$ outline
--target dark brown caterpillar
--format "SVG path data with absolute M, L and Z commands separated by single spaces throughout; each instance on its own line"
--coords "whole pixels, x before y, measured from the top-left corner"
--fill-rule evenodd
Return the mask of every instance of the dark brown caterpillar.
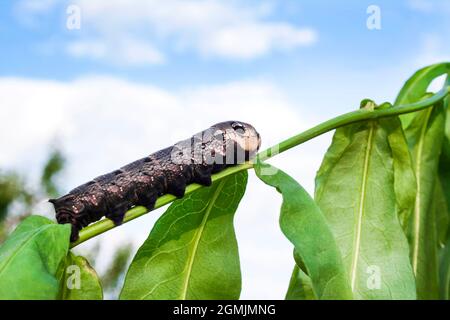
M 55 207 L 57 221 L 61 224 L 70 223 L 72 227 L 71 241 L 77 241 L 79 230 L 91 223 L 100 220 L 104 215 L 118 225 L 122 223 L 126 211 L 135 206 L 144 206 L 150 210 L 153 209 L 157 198 L 165 194 L 171 194 L 179 198 L 183 197 L 187 184 L 197 183 L 207 186 L 211 185 L 211 174 L 218 172 L 229 166 L 245 162 L 255 155 L 260 146 L 261 141 L 258 133 L 251 125 L 236 121 L 218 123 L 210 128 L 172 146 L 159 151 L 149 156 L 131 163 L 113 172 L 98 177 L 89 182 L 74 189 L 66 195 L 56 199 L 49 200 Z

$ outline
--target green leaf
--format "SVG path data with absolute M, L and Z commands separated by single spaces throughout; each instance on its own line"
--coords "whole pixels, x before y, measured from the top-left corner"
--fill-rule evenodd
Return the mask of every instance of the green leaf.
M 97 274 L 84 257 L 75 255 L 70 251 L 59 271 L 59 273 L 61 288 L 59 294 L 59 299 L 66 300 L 103 300 L 103 291 Z
M 442 145 L 442 149 L 439 164 L 439 174 L 443 192 L 445 198 L 447 202 L 447 207 L 450 208 L 450 107 L 449 109 L 450 98 L 447 97 L 444 102 L 445 116 L 445 131 L 443 140 Z M 446 85 L 450 87 L 450 76 L 448 76 L 446 81 Z
M 395 105 L 401 105 L 410 104 L 419 101 L 426 93 L 428 88 L 432 81 L 442 75 L 446 74 L 450 75 L 450 63 L 441 63 L 428 66 L 417 71 L 405 84 L 401 90 L 395 101 Z M 414 116 L 414 112 L 410 114 L 406 114 L 401 116 L 402 123 L 407 127 Z
M 431 206 L 431 211 L 434 212 L 436 224 L 436 230 L 437 244 L 439 248 L 443 248 L 447 241 L 448 230 L 449 224 L 449 215 L 447 202 L 445 198 L 443 189 L 440 181 L 440 177 L 437 177 L 435 183 L 434 191 Z
M 221 179 L 210 187 L 201 189 L 180 200 L 175 201 L 156 223 L 148 238 L 138 251 L 129 268 L 120 297 L 122 299 L 179 299 L 183 300 L 204 299 L 238 299 L 241 291 L 241 276 L 238 249 L 233 223 L 234 214 L 245 191 L 247 180 L 247 171 Z
M 339 250 L 328 225 L 320 210 L 308 193 L 293 179 L 289 175 L 274 167 L 264 163 L 256 163 L 255 170 L 257 176 L 265 183 L 275 188 L 282 194 L 283 200 L 280 215 L 280 226 L 283 233 L 295 247 L 297 264 L 305 268 L 310 279 L 316 296 L 320 299 L 352 299 L 348 280 Z
M 289 287 L 285 299 L 288 300 L 316 300 L 316 298 L 311 280 L 296 264 L 295 266 L 290 280 Z
M 416 184 L 415 172 L 414 172 L 412 159 L 406 137 L 402 128 L 401 122 L 398 117 L 393 117 L 389 118 L 385 118 L 380 122 L 387 134 L 389 146 L 392 154 L 394 173 L 394 184 L 395 198 L 400 222 L 405 232 L 407 232 L 408 226 L 408 222 L 413 211 L 417 189 Z
M 435 188 L 434 197 L 431 210 L 434 211 L 436 219 L 436 228 L 438 244 L 439 270 L 439 295 L 440 299 L 448 300 L 450 291 L 450 242 L 449 223 L 449 217 L 450 213 L 448 209 L 447 202 L 445 198 L 441 183 L 437 180 Z
M 332 143 L 325 156 L 316 178 L 316 200 L 331 227 L 340 249 L 349 275 L 354 296 L 359 299 L 415 299 L 415 283 L 409 258 L 408 244 L 399 220 L 400 208 L 396 195 L 399 176 L 397 163 L 399 154 L 395 149 L 402 148 L 395 145 L 399 135 L 394 139 L 389 136 L 397 131 L 393 120 L 380 119 L 362 123 L 358 123 L 337 129 Z M 414 185 L 414 181 L 410 181 L 410 187 Z
M 434 107 L 415 113 L 405 131 L 413 157 L 414 169 L 417 181 L 417 191 L 414 212 L 411 218 L 410 227 L 408 236 L 411 250 L 411 259 L 414 272 L 416 277 L 418 299 L 437 299 L 439 294 L 438 273 L 438 235 L 436 223 L 436 211 L 433 207 L 435 201 L 439 156 L 440 156 L 444 132 L 444 110 L 442 101 Z
M 439 273 L 440 299 L 445 300 L 450 300 L 450 236 L 449 236 L 445 245 L 440 252 L 440 260 Z
M 445 101 L 445 113 L 446 117 L 445 124 L 445 132 L 440 160 L 439 163 L 439 178 L 442 192 L 442 196 L 446 201 L 446 210 L 442 210 L 443 204 L 442 204 L 437 208 L 438 220 L 437 222 L 438 226 L 438 236 L 441 243 L 444 238 L 446 239 L 444 246 L 440 248 L 439 282 L 440 288 L 440 298 L 446 300 L 450 299 L 450 229 L 449 225 L 450 217 L 450 139 L 450 117 L 449 100 L 448 96 Z M 450 75 L 447 79 L 446 84 L 450 86 Z M 444 215 L 447 216 L 445 220 Z M 444 214 L 443 211 L 447 211 Z M 446 225 L 444 222 L 446 219 Z
M 441 156 L 439 162 L 439 166 L 438 173 L 442 191 L 442 195 L 446 201 L 448 209 L 450 206 L 450 135 L 444 137 L 443 145 L 442 150 Z M 450 122 L 449 120 L 446 121 Z
M 62 225 L 56 224 L 46 218 L 39 216 L 30 216 L 22 222 L 0 248 L 0 299 L 56 299 L 59 291 L 59 284 L 56 275 L 61 262 L 64 260 L 69 248 L 69 239 L 71 230 L 69 225 Z

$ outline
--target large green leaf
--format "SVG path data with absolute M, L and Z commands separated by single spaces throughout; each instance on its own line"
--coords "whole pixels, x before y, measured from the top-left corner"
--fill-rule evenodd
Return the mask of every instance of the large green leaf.
M 103 291 L 97 274 L 84 257 L 75 255 L 70 251 L 59 271 L 61 288 L 59 295 L 59 299 L 66 300 L 99 300 L 103 299 Z
M 417 192 L 413 214 L 411 218 L 408 236 L 411 250 L 411 260 L 416 279 L 418 299 L 437 299 L 439 294 L 438 273 L 438 245 L 439 241 L 436 223 L 436 211 L 433 206 L 435 202 L 438 167 L 444 132 L 444 122 L 445 116 L 442 102 L 434 107 L 415 113 L 405 131 L 413 158 L 414 168 L 417 181 Z
M 450 139 L 450 135 L 449 137 L 445 137 L 444 144 L 444 145 L 449 144 L 448 148 L 449 148 L 447 151 L 447 147 L 443 147 L 442 152 L 439 163 L 439 173 L 440 181 L 444 198 L 446 199 L 447 205 L 449 208 L 450 206 Z
M 208 188 L 203 188 L 185 198 L 175 201 L 155 225 L 148 238 L 138 251 L 132 262 L 127 274 L 120 298 L 127 299 L 238 299 L 241 291 L 241 277 L 238 250 L 233 223 L 234 214 L 245 191 L 247 180 L 247 172 L 241 172 L 218 181 Z
M 311 280 L 297 265 L 295 265 L 290 281 L 287 293 L 286 294 L 286 300 L 314 300 L 318 298 L 316 298 Z
M 432 185 L 437 186 L 432 180 L 436 179 L 435 174 L 418 180 L 420 191 L 413 221 L 417 230 L 410 232 L 410 240 L 412 248 L 412 259 L 416 270 L 418 281 L 418 298 L 429 299 L 437 298 L 437 249 L 434 241 L 445 242 L 448 225 L 448 216 L 446 210 L 439 209 L 435 203 L 442 199 L 439 191 L 430 191 Z M 426 93 L 431 82 L 439 76 L 448 74 L 444 88 L 450 85 L 450 63 L 442 63 L 426 67 L 416 72 L 406 83 L 397 97 L 396 105 L 413 103 L 419 101 Z M 450 163 L 450 125 L 447 120 L 446 129 L 439 166 L 439 178 L 443 188 L 443 193 L 447 202 L 446 208 L 450 206 Z M 417 112 L 401 116 L 403 126 L 415 132 L 416 135 L 420 135 L 413 127 L 421 127 L 417 122 Z M 432 162 L 430 168 L 435 166 L 435 159 L 431 153 L 428 159 Z M 441 257 L 446 257 L 448 248 L 441 248 Z M 426 111 L 422 111 L 419 120 L 427 115 Z M 442 278 L 442 274 L 447 270 L 440 270 L 441 282 L 446 280 Z M 422 193 L 424 181 L 426 190 Z M 423 234 L 422 238 L 418 237 L 419 232 Z M 436 155 L 438 147 L 433 149 Z M 446 282 L 440 286 L 448 286 Z M 429 205 L 430 198 L 433 204 Z M 411 123 L 416 119 L 416 124 Z M 419 252 L 422 245 L 422 253 Z M 441 140 L 435 142 L 439 144 Z M 441 268 L 445 265 L 441 263 Z M 417 217 L 421 214 L 421 218 Z
M 380 123 L 386 132 L 393 162 L 394 176 L 394 186 L 395 198 L 400 222 L 405 232 L 407 232 L 409 219 L 413 212 L 416 194 L 417 191 L 415 174 L 411 155 L 404 132 L 402 128 L 401 121 L 396 117 L 382 119 Z
M 444 248 L 440 251 L 439 282 L 440 288 L 440 292 L 439 297 L 443 300 L 450 300 L 450 236 L 449 236 L 446 243 Z
M 407 179 L 410 175 L 402 176 L 398 163 L 408 163 L 407 159 L 396 159 L 400 157 L 409 157 L 408 153 L 397 151 L 405 148 L 395 144 L 403 144 L 398 129 L 400 120 L 394 118 L 387 120 L 383 119 L 354 124 L 336 130 L 332 143 L 325 156 L 316 178 L 316 201 L 330 224 L 342 254 L 349 275 L 354 296 L 359 299 L 412 299 L 416 298 L 414 278 L 408 254 L 408 244 L 399 220 L 402 216 L 400 211 L 409 204 L 399 205 L 396 193 L 401 192 L 397 185 L 407 185 L 407 181 L 399 182 L 398 179 Z M 406 197 L 403 201 L 413 201 L 412 197 Z M 414 186 L 414 179 L 409 184 L 408 188 Z M 397 135 L 393 139 L 392 134 Z
M 440 179 L 439 175 L 436 179 L 435 184 L 431 206 L 431 210 L 434 214 L 436 227 L 436 232 L 437 242 L 438 248 L 443 248 L 447 241 L 448 230 L 449 224 L 449 214 L 447 202 L 445 198 L 444 193 Z
M 46 218 L 39 216 L 30 216 L 20 224 L 0 248 L 0 299 L 56 299 L 59 291 L 59 284 L 57 276 L 58 268 L 65 258 L 69 248 L 69 239 L 71 230 L 69 225 L 62 225 L 56 224 Z
M 447 96 L 444 102 L 445 114 L 445 131 L 442 144 L 442 149 L 439 164 L 439 172 L 440 180 L 445 198 L 447 202 L 447 207 L 450 208 L 450 110 L 449 106 L 450 102 L 450 97 Z M 450 76 L 448 76 L 446 82 L 446 86 L 450 86 Z
M 450 243 L 449 222 L 450 214 L 448 207 L 440 181 L 437 181 L 435 188 L 434 197 L 431 210 L 436 214 L 436 228 L 438 244 L 439 268 L 439 297 L 442 299 L 448 300 L 450 291 Z
M 280 227 L 285 236 L 294 244 L 297 264 L 304 268 L 311 281 L 315 296 L 320 299 L 352 299 L 348 278 L 339 251 L 331 231 L 322 213 L 311 197 L 297 182 L 284 172 L 265 163 L 258 163 L 255 167 L 256 174 L 265 183 L 275 188 L 282 194 L 283 200 L 280 215 Z
M 443 223 L 442 210 L 439 216 L 441 221 L 438 220 L 438 225 L 441 226 L 438 230 L 440 242 L 445 238 L 446 240 L 444 246 L 441 245 L 440 252 L 440 268 L 439 272 L 440 276 L 439 280 L 440 284 L 440 299 L 450 299 L 450 230 L 449 226 L 450 214 L 450 138 L 450 113 L 449 102 L 450 98 L 447 97 L 445 103 L 446 112 L 445 113 L 446 117 L 445 124 L 445 132 L 439 166 L 439 178 L 442 189 L 442 195 L 446 201 L 446 207 L 447 221 L 446 230 L 442 227 Z M 447 78 L 446 85 L 450 87 L 450 76 Z
M 446 74 L 450 75 L 450 63 L 441 63 L 428 66 L 417 71 L 405 84 L 401 90 L 395 101 L 395 105 L 401 105 L 410 104 L 419 101 L 426 93 L 428 88 L 432 81 L 438 77 Z M 415 115 L 413 113 L 409 114 L 406 114 L 401 117 L 402 122 L 405 126 L 409 124 L 412 119 Z

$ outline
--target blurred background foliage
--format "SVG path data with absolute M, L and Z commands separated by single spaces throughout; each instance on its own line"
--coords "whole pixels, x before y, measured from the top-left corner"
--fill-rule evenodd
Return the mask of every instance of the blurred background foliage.
M 2 170 L 0 167 L 0 245 L 4 242 L 7 237 L 21 221 L 31 214 L 43 214 L 34 211 L 35 206 L 44 199 L 55 197 L 62 195 L 62 190 L 59 181 L 64 172 L 67 161 L 63 153 L 57 148 L 53 148 L 50 152 L 40 174 L 40 179 L 38 185 L 34 187 L 30 186 L 27 176 L 23 173 L 10 170 Z M 117 249 L 109 264 L 100 275 L 103 288 L 106 297 L 113 295 L 118 289 L 128 265 L 132 251 L 132 247 L 131 243 L 124 243 L 121 247 Z M 100 253 L 101 249 L 101 245 L 98 241 L 96 245 L 87 252 L 81 252 L 96 270 L 97 257 Z

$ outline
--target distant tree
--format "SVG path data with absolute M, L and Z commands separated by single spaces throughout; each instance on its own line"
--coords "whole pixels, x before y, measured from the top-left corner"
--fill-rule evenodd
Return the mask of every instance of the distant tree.
M 66 162 L 64 156 L 58 149 L 54 149 L 50 154 L 43 168 L 39 186 L 36 188 L 29 187 L 26 182 L 26 177 L 23 177 L 18 173 L 14 171 L 0 172 L 0 242 L 1 244 L 9 233 L 19 222 L 32 213 L 33 206 L 43 198 L 53 197 L 60 193 L 59 187 L 56 181 L 57 176 L 62 173 Z M 19 214 L 11 212 L 11 208 L 13 204 L 17 204 L 21 208 Z
M 8 214 L 8 210 L 14 201 L 21 197 L 23 192 L 23 184 L 17 174 L 13 172 L 8 172 L 4 173 L 0 172 L 0 222 L 4 220 Z
M 49 197 L 56 197 L 59 193 L 59 186 L 55 180 L 60 172 L 65 168 L 66 160 L 62 153 L 57 149 L 52 151 L 46 164 L 44 167 L 41 178 L 41 184 L 43 188 Z
M 102 275 L 101 280 L 103 287 L 106 292 L 114 292 L 117 288 L 121 277 L 127 269 L 132 250 L 132 243 L 126 243 L 119 248 L 115 253 L 109 266 L 105 273 Z

